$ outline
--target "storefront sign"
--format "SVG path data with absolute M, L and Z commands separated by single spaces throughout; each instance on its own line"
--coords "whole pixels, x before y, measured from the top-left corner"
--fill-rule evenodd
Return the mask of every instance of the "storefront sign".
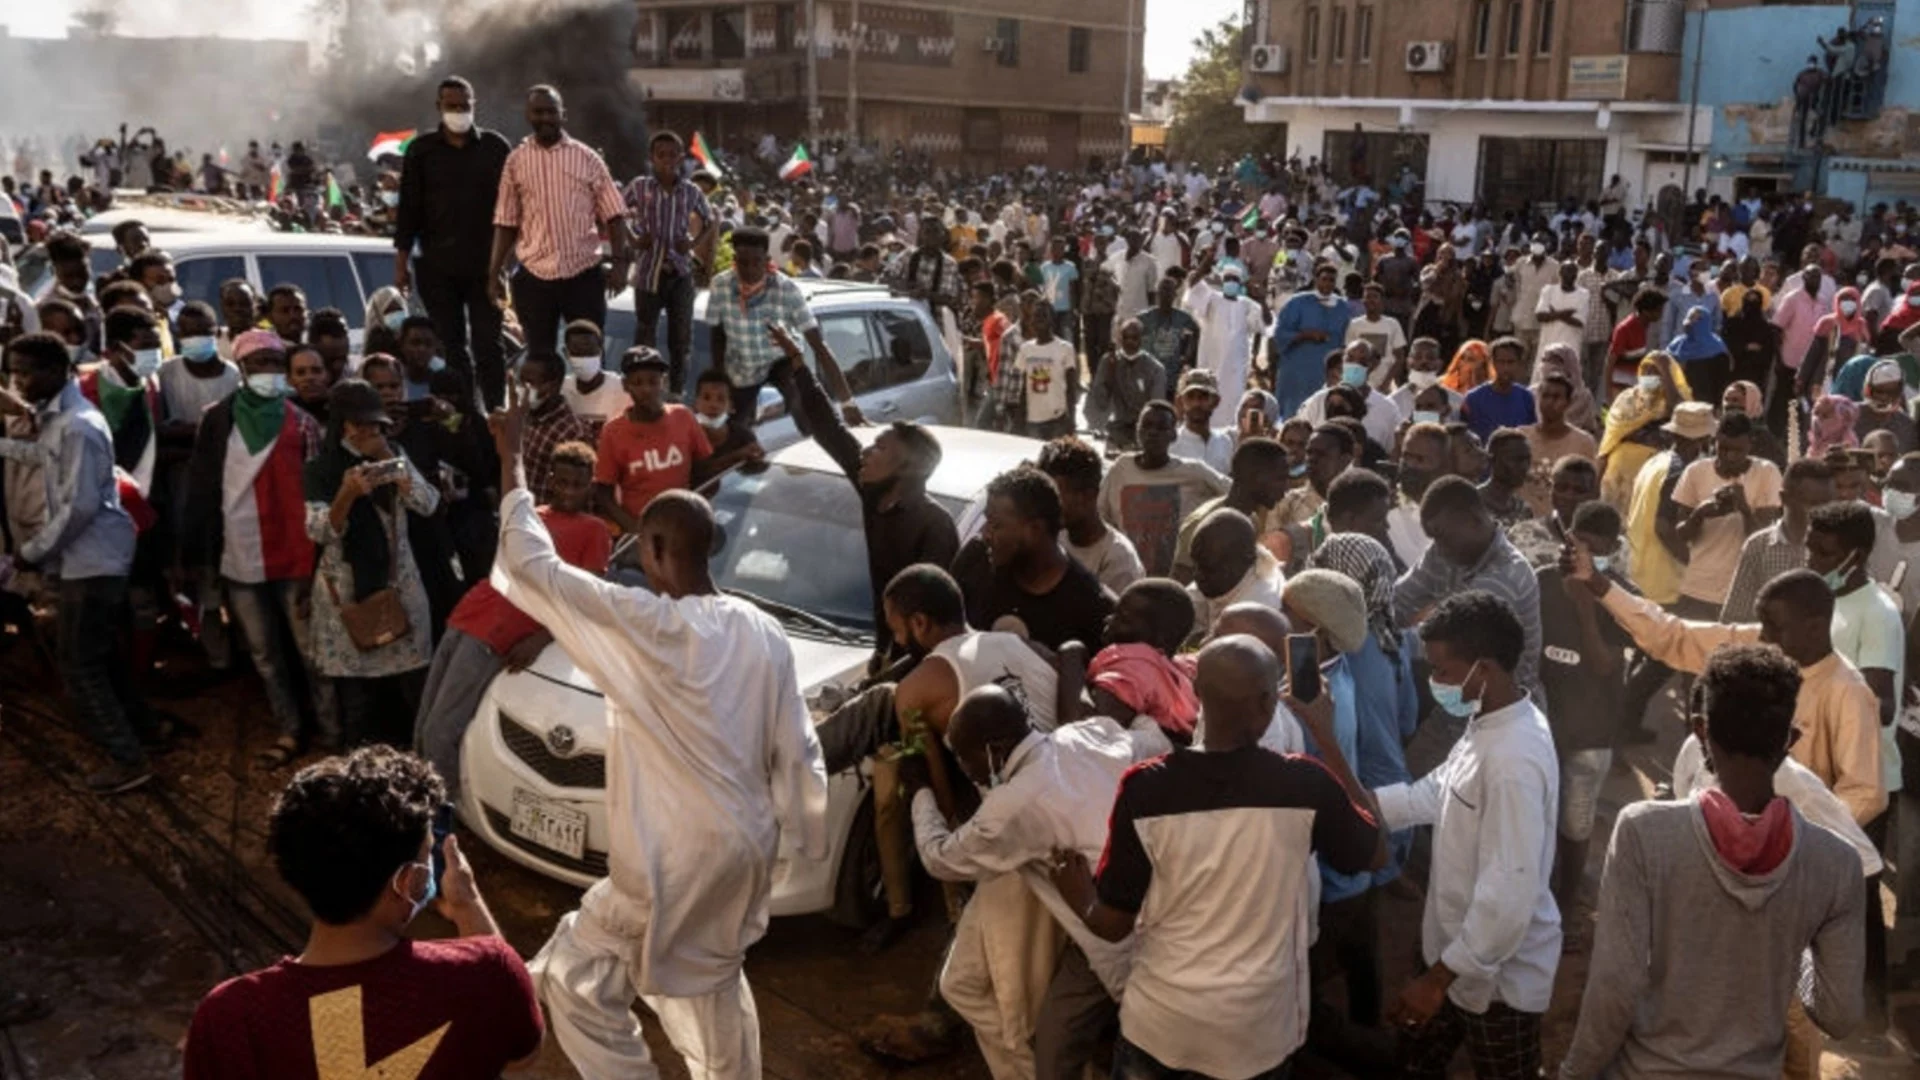
M 1571 100 L 1620 100 L 1626 97 L 1629 57 L 1625 55 L 1575 56 L 1569 59 L 1569 64 L 1566 97 Z
M 640 68 L 628 70 L 628 79 L 631 87 L 645 99 L 667 101 L 737 102 L 746 99 L 743 69 L 698 69 Z

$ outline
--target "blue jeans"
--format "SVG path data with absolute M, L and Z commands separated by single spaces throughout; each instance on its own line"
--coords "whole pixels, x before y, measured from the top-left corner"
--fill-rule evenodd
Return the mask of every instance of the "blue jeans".
M 313 707 L 319 732 L 328 743 L 339 743 L 339 727 L 332 682 L 311 669 L 305 658 L 307 627 L 299 612 L 301 597 L 309 582 L 289 580 L 255 583 L 224 581 L 227 608 L 239 630 L 257 674 L 264 684 L 268 702 L 280 736 L 299 739 L 303 715 L 298 696 L 303 670 L 313 698 Z
M 127 577 L 61 579 L 58 590 L 57 651 L 59 667 L 76 714 L 89 734 L 118 766 L 143 767 L 147 760 L 140 736 L 157 734 L 147 708 L 132 686 L 130 667 L 119 657 L 117 645 L 127 624 Z
M 1214 1080 L 1204 1075 L 1190 1070 L 1181 1070 L 1168 1067 L 1122 1036 L 1117 1039 L 1113 1054 L 1112 1080 Z M 1286 1080 L 1290 1075 L 1292 1062 L 1290 1058 L 1279 1065 L 1246 1080 Z

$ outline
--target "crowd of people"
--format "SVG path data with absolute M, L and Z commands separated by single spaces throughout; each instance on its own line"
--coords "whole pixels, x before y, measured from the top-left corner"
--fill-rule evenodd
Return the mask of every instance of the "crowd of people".
M 972 1035 L 995 1078 L 1075 1078 L 1110 1053 L 1115 1078 L 1280 1078 L 1309 1058 L 1354 1075 L 1443 1076 L 1462 1049 L 1481 1079 L 1543 1075 L 1541 1025 L 1569 950 L 1593 957 L 1560 1076 L 1818 1076 L 1822 1034 L 1888 1030 L 1887 993 L 1916 975 L 1899 950 L 1920 912 L 1920 709 L 1909 705 L 1908 622 L 1920 605 L 1919 256 L 1909 245 L 1913 210 L 1696 198 L 1673 235 L 1620 182 L 1548 213 L 1421 210 L 1416 184 L 1333 186 L 1325 164 L 1244 159 L 1215 174 L 1139 157 L 1103 172 L 894 187 L 871 154 L 828 183 L 778 193 L 688 165 L 679 134 L 653 134 L 648 171 L 624 185 L 567 129 L 558 91 L 531 89 L 518 145 L 479 123 L 471 87 L 449 78 L 394 181 L 395 283 L 371 301 L 363 344 L 292 285 L 227 282 L 215 307 L 180 298 L 170 259 L 135 222 L 115 234 L 125 265 L 96 282 L 78 236 L 44 237 L 58 286 L 38 305 L 5 293 L 4 614 L 23 625 L 52 608 L 60 676 L 107 763 L 88 783 L 103 796 L 141 787 L 177 729 L 141 695 L 162 625 L 188 624 L 218 665 L 245 648 L 275 723 L 260 769 L 301 763 L 272 812 L 272 856 L 315 919 L 303 956 L 217 987 L 186 1039 L 188 1077 L 256 1076 L 404 1058 L 420 1076 L 485 1076 L 536 1051 L 546 1029 L 586 1078 L 654 1075 L 631 1000 L 642 997 L 697 1077 L 759 1076 L 759 1026 L 743 958 L 764 931 L 777 860 L 825 852 L 827 776 L 870 768 L 888 912 L 864 940 L 880 950 L 913 920 L 914 862 L 944 884 L 954 932 L 921 1014 L 876 1020 L 863 1045 L 891 1062 L 928 1061 Z M 504 947 L 437 808 L 459 784 L 459 744 L 488 680 L 554 645 L 595 681 L 608 701 L 608 870 L 528 964 Z M 825 715 L 811 715 L 779 620 L 713 584 L 714 514 L 697 489 L 727 468 L 758 468 L 757 401 L 771 387 L 859 491 L 877 642 L 866 679 Z M 954 344 L 968 423 L 1035 438 L 1033 460 L 993 479 L 973 538 L 925 490 L 943 455 L 937 430 L 898 421 L 873 438 L 796 278 L 875 280 L 926 304 Z M 1670 790 L 1617 813 L 1596 892 L 1586 870 L 1616 749 L 1663 737 L 1679 744 Z M 1381 904 L 1388 891 L 1421 898 L 1420 970 L 1390 987 Z M 605 372 L 607 295 L 634 289 L 638 337 Z M 463 935 L 451 943 L 407 942 L 406 923 L 433 903 Z M 688 382 L 693 306 L 704 289 L 712 365 Z M 607 574 L 619 539 L 646 585 Z

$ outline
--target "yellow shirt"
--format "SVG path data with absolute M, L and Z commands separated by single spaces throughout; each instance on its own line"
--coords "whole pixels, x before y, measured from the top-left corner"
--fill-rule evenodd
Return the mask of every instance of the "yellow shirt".
M 1790 755 L 1822 780 L 1847 805 L 1856 822 L 1863 825 L 1879 817 L 1889 802 L 1882 772 L 1878 700 L 1857 669 L 1836 651 L 1814 665 L 1801 669 L 1802 680 L 1793 721 L 1801 736 L 1791 748 Z M 1643 651 L 1678 670 L 1698 674 L 1711 654 L 1722 645 L 1759 643 L 1759 625 L 1690 622 L 1671 615 L 1652 602 L 1614 587 L 1599 601 Z

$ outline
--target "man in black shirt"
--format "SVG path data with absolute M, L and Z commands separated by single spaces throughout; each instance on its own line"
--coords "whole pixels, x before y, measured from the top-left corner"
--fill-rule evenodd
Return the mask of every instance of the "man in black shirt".
M 1115 596 L 1059 545 L 1062 511 L 1058 490 L 1051 477 L 1031 466 L 1023 465 L 999 476 L 988 487 L 983 533 L 962 548 L 951 569 L 965 596 L 969 625 L 986 629 L 1015 631 L 1055 651 L 1069 641 L 1100 642 Z
M 1561 768 L 1561 796 L 1552 890 L 1561 912 L 1573 912 L 1582 880 L 1601 787 L 1608 773 L 1626 694 L 1626 673 L 1622 655 L 1633 640 L 1593 598 L 1591 590 L 1567 581 L 1558 562 L 1537 569 L 1542 630 L 1541 682 L 1546 696 L 1545 706 Z M 1595 570 L 1631 592 L 1631 585 L 1620 572 L 1622 527 L 1618 511 L 1606 503 L 1590 500 L 1574 510 L 1568 530 L 1570 541 L 1584 545 L 1594 558 Z
M 941 460 L 941 446 L 923 426 L 906 421 L 894 423 L 864 450 L 849 428 L 841 408 L 834 404 L 811 369 L 791 358 L 776 365 L 769 375 L 789 401 L 798 401 L 799 421 L 857 488 L 861 499 L 874 612 L 877 670 L 892 650 L 882 603 L 885 588 L 901 570 L 917 563 L 950 564 L 959 548 L 958 534 L 951 514 L 925 492 L 926 482 Z M 832 364 L 831 358 L 820 353 L 821 361 Z
M 432 319 L 449 361 L 464 370 L 481 391 L 489 409 L 503 403 L 505 371 L 501 340 L 502 312 L 488 299 L 486 273 L 493 235 L 492 221 L 502 170 L 511 145 L 498 132 L 474 127 L 474 94 L 468 81 L 454 75 L 439 83 L 436 103 L 443 122 L 437 129 L 415 137 L 404 155 L 395 230 L 395 286 L 406 293 L 413 285 L 409 262 L 417 247 L 420 298 Z

